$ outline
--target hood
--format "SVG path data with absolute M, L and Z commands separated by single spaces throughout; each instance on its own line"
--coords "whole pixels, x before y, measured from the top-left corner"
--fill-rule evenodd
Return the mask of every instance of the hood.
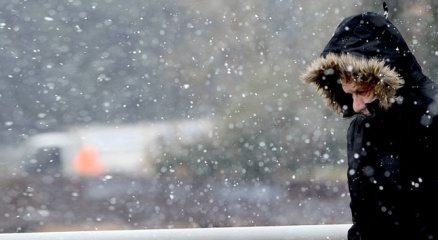
M 403 94 L 403 89 L 421 84 L 425 77 L 422 73 L 421 68 L 405 41 L 395 26 L 383 16 L 375 13 L 368 12 L 346 18 L 338 26 L 333 36 L 327 44 L 319 58 L 312 62 L 301 77 L 305 82 L 315 84 L 318 90 L 332 108 L 345 117 L 353 115 L 351 96 L 343 92 L 340 82 L 341 78 L 347 76 L 359 84 L 375 86 L 375 91 L 378 102 L 378 106 L 384 109 L 389 109 L 393 103 L 397 101 L 397 97 Z

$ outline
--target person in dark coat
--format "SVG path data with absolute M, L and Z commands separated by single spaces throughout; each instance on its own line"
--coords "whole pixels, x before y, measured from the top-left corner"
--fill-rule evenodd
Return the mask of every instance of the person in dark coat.
M 425 75 L 413 54 L 397 29 L 386 17 L 376 13 L 368 12 L 346 18 L 340 24 L 319 58 L 309 65 L 302 78 L 307 83 L 312 83 L 326 100 L 329 106 L 344 117 L 352 119 L 347 135 L 348 173 L 348 183 L 351 201 L 350 205 L 353 224 L 348 233 L 348 240 L 409 239 L 438 239 L 438 86 Z

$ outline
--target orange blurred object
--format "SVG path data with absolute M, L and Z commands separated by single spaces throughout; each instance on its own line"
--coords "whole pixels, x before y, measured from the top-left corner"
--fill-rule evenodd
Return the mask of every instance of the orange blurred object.
M 80 149 L 80 150 L 76 156 L 73 163 L 74 170 L 80 175 L 89 177 L 100 176 L 100 175 L 104 174 L 105 170 L 104 164 L 100 158 L 99 151 L 98 153 L 97 149 L 91 146 L 85 146 Z

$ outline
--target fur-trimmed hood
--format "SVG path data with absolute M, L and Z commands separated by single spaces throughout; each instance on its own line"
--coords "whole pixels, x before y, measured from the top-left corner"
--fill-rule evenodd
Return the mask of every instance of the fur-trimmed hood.
M 327 104 L 335 110 L 339 114 L 347 112 L 352 103 L 350 98 L 343 91 L 340 83 L 340 79 L 346 77 L 363 86 L 375 86 L 374 91 L 379 102 L 380 107 L 387 110 L 395 100 L 396 102 L 397 90 L 403 86 L 404 81 L 397 71 L 385 65 L 384 61 L 376 59 L 370 59 L 362 58 L 347 54 L 338 55 L 330 52 L 326 57 L 321 57 L 315 60 L 308 68 L 306 72 L 302 77 L 305 82 L 315 84 L 319 93 L 327 100 Z
M 329 106 L 339 113 L 346 117 L 354 114 L 352 107 L 352 97 L 343 92 L 340 82 L 340 79 L 346 76 L 360 84 L 371 86 L 375 86 L 375 93 L 378 100 L 378 105 L 383 109 L 388 109 L 399 99 L 403 99 L 403 90 L 415 86 L 422 85 L 426 78 L 423 74 L 421 68 L 402 36 L 393 24 L 384 17 L 375 13 L 367 12 L 350 17 L 341 22 L 319 58 L 312 62 L 301 77 L 304 82 L 315 84 L 318 90 L 326 99 Z

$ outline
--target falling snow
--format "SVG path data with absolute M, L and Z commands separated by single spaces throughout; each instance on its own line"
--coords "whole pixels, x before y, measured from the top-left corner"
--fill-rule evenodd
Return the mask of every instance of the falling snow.
M 192 1 L 60 1 L 50 0 L 43 3 L 35 1 L 5 1 L 1 3 L 0 22 L 0 100 L 2 104 L 0 138 L 0 217 L 0 232 L 22 232 L 64 230 L 128 229 L 345 223 L 350 221 L 346 174 L 357 174 L 346 167 L 345 134 L 348 123 L 331 112 L 312 89 L 300 82 L 299 77 L 305 66 L 318 55 L 340 19 L 352 13 L 375 8 L 374 4 L 363 1 L 216 1 L 212 2 Z M 436 41 L 436 23 L 431 22 L 433 11 L 421 1 L 409 10 L 401 7 L 399 14 L 410 16 L 400 27 L 409 37 L 409 45 L 423 61 L 422 67 L 433 76 L 437 76 L 438 51 Z M 431 120 L 429 111 L 420 120 L 427 127 Z M 422 179 L 416 179 L 411 185 L 416 188 L 421 187 Z M 333 74 L 333 70 L 326 70 L 326 76 Z M 390 211 L 383 205 L 382 212 Z

